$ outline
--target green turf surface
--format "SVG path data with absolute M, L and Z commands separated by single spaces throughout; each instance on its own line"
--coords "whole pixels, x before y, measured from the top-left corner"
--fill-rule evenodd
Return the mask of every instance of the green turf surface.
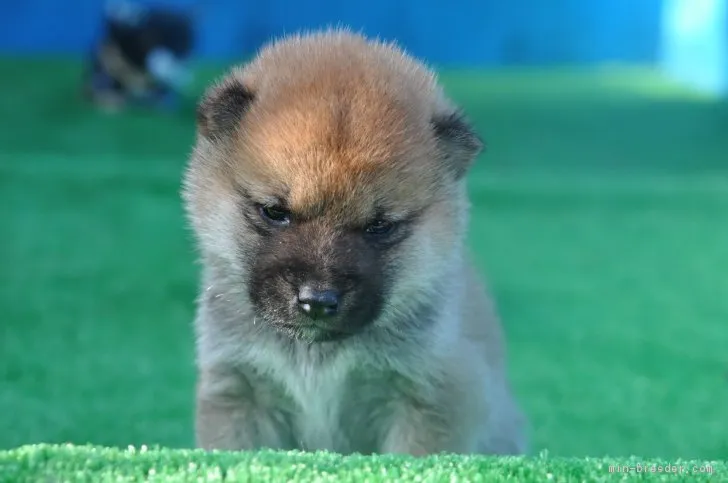
M 94 447 L 41 446 L 20 448 L 0 454 L 0 482 L 42 481 L 129 482 L 137 481 L 190 482 L 304 482 L 339 481 L 356 483 L 394 481 L 417 482 L 481 482 L 485 483 L 510 482 L 575 482 L 588 481 L 609 482 L 623 479 L 653 481 L 721 481 L 728 473 L 728 464 L 713 462 L 678 460 L 673 461 L 633 459 L 551 458 L 545 455 L 523 458 L 470 457 L 442 455 L 419 459 L 392 455 L 368 456 L 342 456 L 325 452 L 315 453 L 262 451 L 254 453 L 204 453 L 200 451 L 135 448 L 125 450 Z
M 466 107 L 490 146 L 470 177 L 474 208 L 471 241 L 478 266 L 489 274 L 508 334 L 512 380 L 533 426 L 533 451 L 547 450 L 555 457 L 639 457 L 649 460 L 728 460 L 728 277 L 728 106 L 673 86 L 645 71 L 612 69 L 603 71 L 533 71 L 450 73 L 443 76 L 447 89 Z M 191 103 L 179 117 L 130 112 L 116 117 L 96 112 L 78 102 L 78 65 L 72 62 L 15 60 L 0 61 L 0 109 L 5 121 L 0 132 L 0 425 L 0 450 L 33 443 L 189 447 L 192 443 L 193 344 L 191 326 L 197 269 L 178 197 L 179 179 L 194 134 Z M 118 471 L 138 471 L 123 454 L 98 452 L 85 459 L 84 450 L 30 449 L 0 455 L 0 472 L 36 465 L 50 454 L 61 468 L 101 468 L 106 455 L 119 462 Z M 551 467 L 534 459 L 527 463 L 465 459 L 457 464 L 496 472 L 508 467 L 538 474 L 597 475 L 599 460 L 560 460 Z M 185 467 L 186 454 L 148 455 L 147 459 Z M 260 472 L 276 461 L 294 461 L 280 455 L 259 464 Z M 242 455 L 240 475 L 248 471 L 251 455 Z M 457 471 L 446 462 L 433 471 Z M 198 459 L 203 464 L 232 459 Z M 302 466 L 301 472 L 324 471 Z

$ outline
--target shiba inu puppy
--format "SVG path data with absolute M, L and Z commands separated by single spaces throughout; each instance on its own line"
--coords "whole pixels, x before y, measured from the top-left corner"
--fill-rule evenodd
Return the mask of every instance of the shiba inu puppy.
M 262 49 L 256 58 L 209 87 L 198 107 L 197 138 L 184 180 L 183 197 L 201 257 L 202 270 L 196 322 L 198 378 L 196 406 L 196 445 L 209 449 L 247 450 L 262 448 L 424 455 L 441 452 L 515 454 L 526 451 L 525 420 L 508 384 L 502 330 L 490 297 L 471 267 L 465 246 L 469 207 L 464 178 L 483 144 L 461 112 L 445 95 L 431 70 L 396 47 L 344 30 L 329 30 L 277 40 Z

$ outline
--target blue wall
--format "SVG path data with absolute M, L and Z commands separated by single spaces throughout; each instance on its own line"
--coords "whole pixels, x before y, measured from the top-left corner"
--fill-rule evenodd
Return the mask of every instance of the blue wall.
M 372 0 L 356 2 L 349 0 L 316 0 L 296 2 L 288 0 L 207 0 L 198 18 L 199 40 L 196 54 L 203 57 L 231 59 L 249 55 L 267 39 L 287 32 L 339 23 L 346 24 L 372 35 L 398 40 L 413 53 L 437 64 L 469 66 L 478 65 L 578 63 L 611 61 L 650 62 L 657 60 L 660 31 L 661 0 Z M 0 5 L 0 53 L 79 53 L 85 51 L 98 33 L 98 21 L 103 5 L 102 0 L 1 0 Z M 193 5 L 193 0 L 157 0 L 156 4 Z

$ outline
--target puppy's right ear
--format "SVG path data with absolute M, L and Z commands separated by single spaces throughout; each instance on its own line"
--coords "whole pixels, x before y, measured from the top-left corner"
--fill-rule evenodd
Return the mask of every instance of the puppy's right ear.
M 237 78 L 231 77 L 214 86 L 210 87 L 204 95 L 197 107 L 196 116 L 198 132 L 206 138 L 213 141 L 221 139 L 234 133 L 240 124 L 244 115 L 249 109 L 255 98 L 254 93 Z
M 446 114 L 441 114 L 433 117 L 432 124 L 437 142 L 441 146 L 450 167 L 456 178 L 460 179 L 465 176 L 476 158 L 484 148 L 484 142 L 476 132 L 473 126 L 465 117 L 462 111 L 457 110 Z

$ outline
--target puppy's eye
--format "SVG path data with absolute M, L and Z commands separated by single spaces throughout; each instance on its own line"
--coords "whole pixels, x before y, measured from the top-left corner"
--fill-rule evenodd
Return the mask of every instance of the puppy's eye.
M 286 210 L 280 207 L 276 206 L 267 206 L 261 205 L 259 207 L 259 211 L 262 218 L 269 223 L 273 225 L 280 226 L 285 226 L 290 224 L 291 218 L 291 214 Z
M 368 235 L 379 236 L 383 236 L 388 234 L 392 232 L 396 226 L 395 223 L 384 220 L 379 219 L 374 221 L 365 227 L 365 231 Z

